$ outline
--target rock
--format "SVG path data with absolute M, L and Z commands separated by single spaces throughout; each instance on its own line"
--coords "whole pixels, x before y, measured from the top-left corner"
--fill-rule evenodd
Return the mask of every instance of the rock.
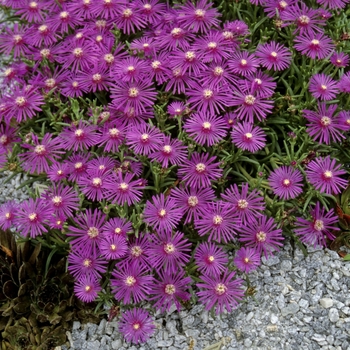
M 173 343 L 173 339 L 169 339 L 171 340 L 162 340 L 157 342 L 158 348 L 164 347 L 168 347 L 172 345 Z
M 332 307 L 329 311 L 329 320 L 334 323 L 336 323 L 339 319 L 339 313 L 337 309 L 333 308 Z
M 76 330 L 80 329 L 81 325 L 82 324 L 78 321 L 74 321 L 73 324 L 73 329 L 72 327 L 73 331 Z
M 283 260 L 281 263 L 281 267 L 280 265 L 281 270 L 286 271 L 286 272 L 291 271 L 292 267 L 293 266 L 291 261 L 289 260 Z
M 102 319 L 99 325 L 97 330 L 97 334 L 101 335 L 102 334 L 104 333 L 105 327 L 107 322 L 106 319 Z
M 244 346 L 247 348 L 251 348 L 252 344 L 252 341 L 248 338 L 244 340 Z
M 289 314 L 294 314 L 298 312 L 299 310 L 299 305 L 296 303 L 290 303 L 285 307 L 281 309 L 281 312 L 282 316 L 287 316 Z
M 115 350 L 117 350 L 121 348 L 122 344 L 122 343 L 121 339 L 116 339 L 118 340 L 114 340 L 111 345 L 112 345 L 112 349 Z
M 333 306 L 333 300 L 329 298 L 323 298 L 319 300 L 320 303 L 323 308 L 329 308 Z
M 270 318 L 270 322 L 273 324 L 276 324 L 278 321 L 278 316 L 277 316 L 274 314 L 272 314 Z
M 86 342 L 86 348 L 90 350 L 100 350 L 100 341 L 96 340 L 92 342 L 90 341 Z

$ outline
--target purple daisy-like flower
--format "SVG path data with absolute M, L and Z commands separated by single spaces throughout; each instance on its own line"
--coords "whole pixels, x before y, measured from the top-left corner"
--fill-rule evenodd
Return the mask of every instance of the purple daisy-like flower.
M 0 50 L 5 56 L 9 56 L 13 50 L 13 58 L 18 58 L 22 56 L 25 52 L 27 45 L 28 37 L 26 25 L 21 27 L 18 23 L 14 23 L 13 26 L 5 26 L 0 35 Z
M 105 274 L 107 269 L 107 262 L 104 258 L 100 257 L 96 251 L 85 252 L 81 250 L 77 249 L 70 251 L 67 258 L 68 262 L 68 270 L 75 279 L 79 279 L 83 276 L 91 275 L 97 279 L 101 278 L 101 276 Z
M 74 154 L 68 158 L 68 163 L 67 163 L 69 168 L 68 179 L 70 181 L 75 181 L 81 177 L 85 176 L 87 172 L 88 164 L 88 163 L 90 156 L 87 152 L 87 154 L 80 153 L 78 154 Z
M 181 309 L 181 305 L 180 301 L 187 301 L 191 299 L 191 294 L 186 291 L 192 281 L 190 277 L 185 277 L 185 273 L 183 269 L 174 273 L 170 273 L 167 271 L 159 271 L 159 277 L 160 281 L 155 280 L 152 286 L 151 293 L 153 296 L 149 299 L 155 301 L 153 306 L 158 310 L 162 312 L 169 311 L 172 305 L 175 305 L 179 313 Z
M 233 240 L 236 235 L 237 237 L 237 231 L 240 227 L 241 223 L 238 217 L 232 210 L 230 205 L 226 202 L 218 201 L 207 204 L 206 208 L 202 212 L 200 217 L 195 223 L 195 227 L 198 232 L 198 236 L 203 236 L 209 233 L 208 241 L 216 241 L 219 243 L 223 242 L 226 243 Z
M 127 111 L 132 107 L 136 114 L 140 114 L 146 111 L 146 107 L 152 107 L 155 101 L 157 93 L 153 86 L 147 81 L 129 82 L 118 81 L 110 90 L 111 94 L 112 101 L 115 108 L 120 110 Z
M 48 171 L 47 170 L 47 175 L 51 182 L 58 182 L 66 178 L 67 178 L 69 171 L 69 166 L 67 163 L 53 162 Z
M 317 3 L 322 5 L 326 7 L 326 8 L 333 9 L 341 9 L 345 7 L 349 2 L 349 0 L 316 0 Z
M 22 87 L 16 86 L 13 91 L 12 96 L 5 96 L 5 104 L 6 108 L 4 117 L 6 122 L 10 123 L 11 118 L 14 117 L 18 123 L 31 119 L 35 116 L 37 112 L 41 111 L 40 107 L 44 102 L 43 95 L 39 94 L 37 89 L 29 86 L 24 86 Z
M 245 243 L 247 247 L 255 248 L 260 254 L 263 253 L 267 259 L 270 254 L 272 256 L 273 252 L 279 250 L 279 246 L 280 247 L 284 245 L 280 242 L 284 239 L 282 235 L 282 230 L 277 228 L 273 218 L 269 218 L 264 215 L 262 215 L 244 224 L 240 229 L 240 235 L 239 240 Z
M 233 143 L 239 148 L 245 151 L 248 151 L 254 153 L 261 149 L 265 146 L 266 142 L 266 136 L 262 129 L 258 126 L 254 126 L 252 123 L 244 122 L 233 126 L 231 133 L 231 138 Z
M 159 129 L 153 126 L 143 123 L 136 129 L 133 128 L 128 131 L 126 135 L 126 144 L 137 154 L 148 155 L 152 152 L 157 150 L 162 142 L 164 136 Z
M 74 292 L 77 297 L 81 300 L 87 303 L 94 301 L 97 298 L 98 294 L 101 290 L 102 289 L 96 277 L 89 275 L 82 275 L 75 283 L 74 288 Z
M 88 169 L 86 174 L 83 175 L 77 179 L 77 183 L 81 192 L 89 199 L 93 201 L 100 201 L 106 198 L 106 193 L 108 189 L 107 179 L 109 179 L 110 174 L 104 170 L 96 169 Z
M 230 61 L 229 60 L 229 65 L 231 69 L 234 73 L 239 74 L 243 76 L 247 76 L 256 72 L 257 68 L 259 65 L 258 61 L 255 57 L 254 55 L 250 54 L 246 51 L 237 51 L 232 57 Z
M 164 194 L 162 193 L 157 196 L 152 196 L 152 202 L 147 201 L 144 211 L 144 221 L 148 224 L 152 226 L 155 230 L 164 231 L 171 231 L 178 224 L 181 219 L 183 214 L 181 209 L 177 208 L 175 201 L 170 197 L 165 198 Z
M 342 75 L 339 82 L 339 86 L 338 86 L 340 91 L 344 93 L 350 93 L 350 72 L 346 72 L 346 73 Z
M 53 186 L 44 192 L 43 197 L 48 203 L 52 211 L 58 216 L 72 217 L 74 210 L 79 210 L 79 199 L 78 194 L 74 188 L 67 186 L 62 185 L 64 184 L 53 184 Z
M 285 166 L 281 166 L 273 171 L 270 175 L 268 179 L 271 187 L 274 193 L 281 198 L 287 200 L 295 198 L 302 192 L 303 182 L 303 177 L 300 171 L 290 166 L 289 167 Z
M 27 1 L 23 3 L 23 7 L 17 10 L 15 14 L 17 16 L 21 16 L 21 20 L 25 20 L 29 22 L 30 23 L 36 22 L 40 22 L 44 20 L 44 16 L 43 18 L 44 12 L 42 11 L 44 8 L 44 3 L 37 1 Z
M 151 285 L 153 281 L 153 276 L 145 273 L 148 273 L 148 268 L 144 266 L 133 265 L 131 266 L 126 265 L 118 270 L 116 270 L 112 273 L 111 284 L 116 300 L 121 301 L 125 304 L 137 303 L 143 300 L 145 300 L 146 296 L 150 294 L 151 289 Z
M 117 165 L 117 164 L 116 160 L 108 156 L 104 157 L 105 156 L 102 156 L 95 158 L 88 162 L 88 166 L 87 170 L 88 172 L 93 171 L 99 171 L 104 174 L 109 173 L 113 170 L 114 170 Z
M 335 235 L 330 231 L 333 230 L 340 231 L 339 227 L 334 225 L 338 223 L 339 219 L 337 215 L 335 215 L 333 208 L 325 214 L 325 208 L 320 209 L 320 204 L 321 203 L 317 202 L 315 207 L 310 209 L 311 220 L 306 220 L 303 218 L 298 217 L 295 224 L 296 228 L 294 231 L 303 243 L 314 247 L 319 246 L 327 247 L 325 236 L 326 237 L 331 240 L 335 240 Z
M 217 18 L 221 14 L 214 8 L 212 8 L 212 4 L 206 0 L 199 0 L 196 5 L 188 1 L 183 5 L 179 11 L 178 21 L 185 29 L 189 29 L 192 33 L 205 32 L 212 27 L 218 27 L 220 22 Z
M 272 69 L 276 71 L 284 70 L 290 66 L 292 58 L 291 52 L 284 46 L 274 41 L 264 44 L 260 44 L 257 48 L 255 54 L 257 57 L 260 64 L 268 69 Z
M 204 304 L 206 310 L 210 310 L 214 307 L 216 307 L 216 314 L 224 313 L 225 307 L 228 312 L 230 312 L 239 305 L 238 304 L 242 299 L 244 295 L 243 280 L 239 278 L 234 279 L 235 273 L 234 271 L 230 272 L 227 269 L 223 274 L 218 276 L 211 276 L 203 275 L 200 277 L 203 282 L 201 283 L 197 283 L 197 287 L 201 290 L 197 293 L 200 302 Z
M 172 93 L 175 94 L 185 93 L 187 89 L 187 85 L 191 84 L 190 83 L 189 80 L 189 76 L 187 72 L 182 69 L 178 67 L 173 69 L 169 69 L 168 74 L 167 80 L 166 91 L 170 91 L 172 88 Z
M 170 162 L 171 165 L 178 165 L 182 163 L 187 157 L 187 148 L 180 140 L 176 139 L 172 139 L 171 136 L 165 136 L 162 138 L 162 142 L 159 146 L 158 151 L 152 152 L 149 156 L 150 159 L 155 160 L 159 162 L 163 168 L 167 168 Z
M 135 4 L 131 3 L 128 4 L 126 3 L 122 5 L 119 2 L 118 7 L 118 16 L 115 17 L 113 22 L 114 22 L 118 29 L 122 29 L 127 35 L 135 33 L 138 30 L 140 30 L 146 26 L 146 23 L 143 17 L 140 9 Z
M 331 194 L 339 194 L 348 185 L 348 181 L 340 177 L 341 175 L 345 175 L 346 171 L 340 169 L 341 165 L 337 164 L 337 160 L 328 156 L 324 158 L 320 157 L 313 160 L 309 163 L 305 172 L 308 180 L 314 187 L 322 193 Z
M 170 198 L 173 198 L 176 204 L 181 210 L 185 212 L 185 220 L 184 224 L 188 224 L 192 221 L 192 217 L 196 222 L 199 218 L 200 214 L 205 208 L 208 203 L 216 199 L 215 193 L 212 188 L 207 188 L 197 189 L 192 187 L 186 188 L 179 188 L 177 187 L 171 190 Z
M 268 0 L 263 3 L 264 8 L 264 12 L 266 12 L 268 17 L 272 18 L 277 15 L 276 14 L 278 10 L 278 14 L 282 14 L 286 11 L 298 1 L 296 0 Z
M 338 82 L 337 82 L 330 77 L 325 74 L 321 73 L 322 74 L 316 74 L 311 77 L 309 85 L 309 90 L 313 97 L 318 98 L 322 100 L 331 100 L 335 98 L 338 92 Z
M 69 243 L 74 247 L 78 247 L 89 252 L 93 251 L 93 249 L 97 247 L 102 238 L 101 232 L 106 216 L 103 212 L 98 209 L 90 210 L 92 209 L 87 209 L 86 212 L 79 215 L 75 219 L 73 223 L 79 227 L 70 226 L 68 227 L 69 233 L 68 231 L 67 236 L 76 237 Z
M 81 150 L 85 150 L 90 147 L 96 144 L 97 141 L 96 126 L 90 124 L 84 120 L 80 120 L 77 126 L 73 124 L 70 128 L 66 128 L 62 131 L 58 137 L 61 142 L 63 148 L 67 150 L 72 150 L 76 151 Z
M 75 98 L 73 97 L 79 97 L 86 93 L 87 91 L 86 84 L 84 87 L 84 85 L 78 78 L 75 74 L 70 74 L 65 81 L 62 82 L 62 87 L 60 91 L 61 92 L 63 96 Z
M 296 42 L 294 46 L 296 50 L 301 52 L 302 54 L 314 59 L 316 58 L 321 59 L 325 58 L 331 54 L 335 47 L 332 39 L 327 36 L 323 33 L 303 33 L 302 35 L 298 36 L 293 40 Z
M 159 47 L 161 47 L 165 50 L 171 51 L 177 48 L 185 49 L 189 47 L 191 42 L 195 35 L 188 30 L 176 23 L 166 29 L 158 39 L 159 43 Z
M 325 103 L 318 103 L 317 111 L 305 110 L 302 111 L 304 116 L 309 122 L 307 125 L 307 131 L 314 141 L 318 141 L 320 143 L 324 143 L 329 144 L 336 141 L 340 142 L 346 137 L 340 132 L 347 129 L 339 122 L 339 116 L 335 116 L 335 112 L 338 107 L 336 104 L 327 106 Z
M 180 68 L 182 72 L 186 73 L 190 76 L 198 76 L 203 69 L 205 68 L 205 64 L 199 59 L 197 50 L 193 49 L 188 49 L 187 51 L 177 50 L 173 51 L 169 59 L 169 64 L 172 69 Z
M 15 217 L 16 217 L 19 208 L 19 204 L 12 200 L 2 204 L 0 207 L 0 226 L 2 230 L 6 230 L 11 228 L 13 226 Z
M 53 139 L 53 135 L 48 133 L 44 135 L 43 139 L 39 142 L 37 135 L 32 135 L 32 144 L 22 144 L 21 146 L 29 151 L 18 155 L 19 159 L 23 162 L 22 165 L 23 169 L 31 173 L 40 173 L 49 171 L 49 162 L 55 162 L 64 152 L 59 150 L 59 140 L 56 138 Z
M 190 119 L 185 122 L 184 127 L 185 131 L 199 144 L 203 146 L 206 145 L 211 146 L 220 141 L 226 136 L 227 132 L 227 128 L 226 123 L 222 117 L 218 116 L 205 112 L 192 114 Z
M 134 180 L 134 174 L 127 173 L 123 175 L 122 171 L 118 171 L 118 172 L 108 176 L 106 180 L 106 193 L 105 197 L 110 201 L 119 205 L 124 205 L 126 202 L 129 206 L 136 203 L 140 201 L 142 197 L 142 191 L 145 186 L 140 186 L 140 180 Z
M 121 80 L 125 82 L 134 81 L 138 81 L 143 78 L 148 67 L 146 62 L 136 57 L 128 57 L 124 59 L 116 62 L 113 71 L 117 79 L 115 80 Z
M 177 269 L 187 264 L 190 260 L 191 244 L 182 232 L 177 231 L 173 234 L 171 231 L 158 233 L 157 235 L 153 235 L 153 240 L 150 246 L 150 252 L 151 266 L 155 268 L 158 271 L 162 269 L 170 273 L 176 273 Z
M 196 249 L 194 256 L 197 267 L 198 265 L 198 270 L 205 275 L 220 276 L 222 272 L 226 269 L 226 265 L 228 264 L 228 257 L 221 247 L 218 247 L 215 243 L 209 242 L 210 243 L 204 242 L 199 245 Z
M 260 264 L 261 260 L 260 257 L 260 253 L 253 248 L 249 248 L 241 247 L 236 253 L 236 255 L 234 259 L 234 263 L 237 268 L 241 271 L 247 273 L 251 271 L 256 270 Z
M 338 123 L 342 126 L 343 130 L 348 131 L 350 130 L 350 111 L 340 111 L 338 117 L 339 118 Z
M 148 312 L 140 308 L 133 308 L 135 309 L 125 311 L 122 316 L 119 322 L 119 330 L 123 335 L 125 339 L 129 342 L 136 343 L 143 343 L 147 341 L 154 332 L 155 328 L 153 321 Z
M 210 157 L 209 153 L 200 153 L 194 152 L 192 155 L 190 160 L 185 160 L 182 165 L 179 165 L 178 176 L 189 186 L 194 188 L 198 188 L 202 187 L 211 186 L 211 182 L 217 180 L 221 177 L 223 170 L 220 166 L 220 163 L 215 163 L 216 157 Z
M 249 222 L 262 215 L 261 212 L 265 210 L 265 203 L 264 198 L 260 195 L 258 190 L 255 189 L 249 193 L 249 183 L 243 183 L 240 191 L 237 185 L 235 184 L 226 189 L 224 194 L 221 195 L 223 199 L 230 203 L 232 210 L 236 212 L 243 224 L 247 225 Z
M 132 231 L 132 225 L 130 222 L 123 218 L 111 218 L 106 222 L 102 228 L 102 232 L 103 236 L 112 236 L 116 235 L 124 237 L 126 237 L 127 233 Z
M 230 89 L 237 84 L 237 77 L 230 69 L 228 65 L 227 61 L 221 61 L 219 62 L 212 62 L 206 69 L 201 72 L 202 79 L 201 80 L 202 85 L 206 86 L 210 86 L 214 87 L 218 85 L 228 87 L 226 88 Z
M 103 69 L 96 64 L 87 71 L 77 72 L 77 76 L 76 81 L 78 82 L 79 86 L 83 91 L 92 92 L 100 91 L 104 90 L 108 91 L 111 83 L 111 80 L 109 76 L 106 68 Z
M 21 203 L 18 207 L 17 216 L 15 217 L 14 224 L 17 228 L 18 232 L 24 237 L 28 236 L 28 235 L 32 238 L 34 238 L 41 235 L 45 232 L 47 232 L 47 228 L 43 225 L 48 223 L 52 215 L 52 211 L 48 209 L 47 203 L 43 200 L 39 198 L 35 199 L 30 198 L 30 199 Z
M 188 103 L 190 104 L 191 108 L 196 109 L 200 112 L 208 112 L 212 115 L 219 114 L 221 110 L 224 110 L 228 105 L 232 105 L 231 97 L 226 93 L 222 87 L 218 86 L 202 86 L 197 83 L 193 83 L 190 90 L 188 90 L 187 95 L 189 96 Z
M 107 260 L 115 260 L 123 257 L 127 254 L 128 248 L 127 243 L 125 237 L 124 237 L 120 235 L 108 235 L 103 237 L 99 245 L 99 249 L 102 256 Z
M 118 151 L 119 147 L 124 141 L 126 134 L 126 127 L 117 122 L 113 121 L 105 124 L 103 126 L 99 131 L 99 135 L 97 143 L 99 147 L 103 147 L 105 152 L 111 152 L 115 153 Z
M 236 112 L 239 118 L 250 123 L 254 123 L 254 116 L 260 121 L 264 120 L 268 114 L 272 112 L 273 107 L 274 103 L 272 100 L 267 100 L 264 98 L 257 95 L 254 90 L 254 87 L 249 87 L 249 82 L 242 86 L 240 91 L 236 90 L 235 89 L 234 94 L 232 97 L 231 106 L 237 106 Z
M 241 87 L 247 90 L 245 91 L 251 92 L 259 97 L 263 98 L 267 98 L 271 97 L 274 93 L 277 83 L 273 81 L 273 78 L 258 70 L 256 73 L 246 77 L 245 76 L 245 80 L 240 80 L 239 82 Z
M 293 23 L 297 26 L 293 33 L 295 35 L 298 31 L 301 35 L 302 33 L 307 32 L 311 34 L 316 33 L 322 33 L 323 29 L 320 27 L 326 25 L 326 20 L 320 17 L 318 11 L 314 9 L 307 7 L 304 2 L 300 2 L 300 3 L 289 6 L 286 10 L 280 13 L 281 20 L 285 22 L 285 26 Z
M 344 68 L 348 66 L 349 64 L 349 55 L 344 53 L 345 52 L 338 52 L 340 53 L 335 52 L 330 58 L 330 62 L 336 67 L 340 68 Z

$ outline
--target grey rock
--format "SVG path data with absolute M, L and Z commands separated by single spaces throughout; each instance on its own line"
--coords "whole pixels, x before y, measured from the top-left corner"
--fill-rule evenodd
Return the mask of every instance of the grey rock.
M 97 334 L 101 335 L 102 334 L 104 333 L 105 328 L 107 321 L 106 319 L 102 319 L 99 325 L 97 330 Z
M 338 321 L 339 319 L 339 313 L 337 309 L 335 308 L 331 308 L 329 311 L 329 320 L 334 323 Z
M 162 340 L 157 342 L 158 347 L 168 347 L 172 345 L 174 341 L 175 340 L 172 339 L 168 340 Z
M 270 321 L 272 324 L 276 324 L 278 321 L 278 316 L 274 314 L 271 314 Z
M 280 265 L 281 270 L 285 271 L 287 272 L 292 270 L 292 265 L 293 267 L 292 261 L 288 260 L 283 260 L 281 263 L 281 267 Z
M 111 345 L 113 350 L 117 350 L 121 348 L 122 344 L 122 341 L 119 339 L 115 340 L 114 340 Z
M 96 340 L 94 341 L 90 341 L 86 342 L 86 348 L 90 350 L 99 350 L 100 348 L 100 341 Z
M 329 308 L 333 306 L 333 300 L 329 298 L 323 298 L 319 300 L 320 303 L 323 308 Z
M 296 303 L 290 303 L 285 307 L 281 309 L 281 314 L 284 316 L 286 316 L 290 314 L 294 314 L 298 312 L 299 310 L 299 305 Z
M 74 320 L 72 330 L 75 331 L 73 330 L 78 330 L 81 326 L 80 322 L 79 321 L 75 321 Z
M 247 348 L 251 348 L 252 344 L 253 344 L 251 340 L 248 338 L 244 340 L 244 346 Z

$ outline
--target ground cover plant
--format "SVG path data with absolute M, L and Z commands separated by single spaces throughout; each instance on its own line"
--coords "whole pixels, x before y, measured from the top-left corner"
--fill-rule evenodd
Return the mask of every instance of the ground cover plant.
M 4 61 L 0 101 L 0 160 L 2 169 L 29 173 L 30 179 L 24 186 L 39 180 L 42 190 L 32 192 L 32 198 L 21 203 L 11 201 L 0 206 L 0 228 L 11 229 L 18 242 L 27 242 L 48 250 L 46 266 L 59 257 L 67 260 L 67 270 L 74 279 L 74 293 L 83 303 L 118 308 L 120 329 L 128 342 L 145 342 L 154 330 L 152 315 L 153 310 L 167 311 L 174 305 L 179 310 L 199 302 L 217 314 L 233 310 L 249 293 L 249 272 L 259 267 L 261 256 L 268 257 L 279 251 L 286 236 L 305 251 L 305 246 L 349 244 L 349 193 L 348 184 L 350 112 L 350 75 L 349 68 L 350 10 L 347 1 L 316 0 L 312 1 L 280 0 L 171 2 L 140 0 L 127 2 L 112 0 L 44 1 L 2 0 L 2 8 L 7 17 L 0 29 L 0 48 Z M 6 338 L 15 316 L 3 328 L 2 336 Z M 19 282 L 8 279 L 5 283 L 12 286 Z M 1 245 L 5 254 L 11 248 Z

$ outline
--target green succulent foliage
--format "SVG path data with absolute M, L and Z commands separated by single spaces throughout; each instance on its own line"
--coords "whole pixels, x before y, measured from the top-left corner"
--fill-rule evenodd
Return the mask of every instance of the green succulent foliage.
M 40 242 L 35 245 L 29 240 L 20 243 L 16 241 L 14 235 L 9 231 L 0 231 L 0 268 L 2 272 L 0 282 L 0 330 L 1 350 L 49 350 L 66 342 L 66 331 L 71 329 L 73 319 L 78 319 L 84 322 L 96 322 L 99 317 L 92 314 L 94 309 L 82 304 L 73 294 L 74 282 L 72 277 L 66 270 L 66 257 L 54 256 L 49 260 L 49 251 L 42 249 Z

